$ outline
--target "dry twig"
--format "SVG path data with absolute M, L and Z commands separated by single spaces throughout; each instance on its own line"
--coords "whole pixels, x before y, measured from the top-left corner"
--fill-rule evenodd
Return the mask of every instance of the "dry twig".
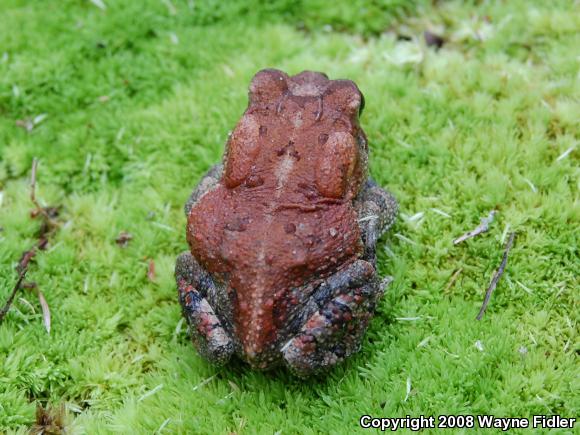
M 21 287 L 27 271 L 27 268 L 20 271 L 19 276 L 15 285 L 7 301 L 4 306 L 0 311 L 0 322 L 2 321 L 10 308 L 16 295 L 18 291 Z
M 455 271 L 454 272 L 450 278 L 450 279 L 444 290 L 444 294 L 445 293 L 454 285 L 457 280 L 463 269 L 462 266 Z
M 23 252 L 16 268 L 19 274 L 15 285 L 7 301 L 0 311 L 0 322 L 3 320 L 10 308 L 18 291 L 23 288 L 36 288 L 40 303 L 42 307 L 44 324 L 48 332 L 50 332 L 50 311 L 44 295 L 38 289 L 35 283 L 30 283 L 23 282 L 32 259 L 36 254 L 38 250 L 42 250 L 46 249 L 48 242 L 48 238 L 57 226 L 57 224 L 54 219 L 58 216 L 58 207 L 42 207 L 37 200 L 35 195 L 36 185 L 36 177 L 38 162 L 35 158 L 32 163 L 30 189 L 30 198 L 35 208 L 31 213 L 31 219 L 40 215 L 43 217 L 36 244 L 28 250 Z
M 489 226 L 493 221 L 494 217 L 496 213 L 496 210 L 492 210 L 487 217 L 481 219 L 479 226 L 472 230 L 455 239 L 453 242 L 454 245 L 457 245 L 462 242 L 485 232 L 489 230 Z
M 508 255 L 513 245 L 515 237 L 515 232 L 511 232 L 505 247 L 503 257 L 500 265 L 498 269 L 495 273 L 489 286 L 486 292 L 484 300 L 481 308 L 476 318 L 477 320 L 481 320 L 485 312 L 490 299 L 492 294 L 505 270 L 507 263 Z

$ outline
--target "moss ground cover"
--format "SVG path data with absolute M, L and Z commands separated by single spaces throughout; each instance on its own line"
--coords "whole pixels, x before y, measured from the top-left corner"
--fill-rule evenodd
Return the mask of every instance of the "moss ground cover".
M 2 0 L 0 10 L 0 304 L 5 301 L 18 275 L 14 268 L 22 252 L 35 243 L 38 221 L 30 219 L 29 178 L 32 159 L 39 158 L 37 195 L 44 204 L 61 205 L 61 225 L 47 249 L 36 256 L 28 276 L 45 294 L 53 318 L 50 335 L 44 330 L 39 302 L 32 290 L 22 290 L 0 328 L 0 431 L 26 432 L 34 423 L 36 404 L 64 406 L 66 426 L 76 433 L 307 433 L 356 431 L 361 414 L 380 416 L 468 414 L 577 416 L 580 408 L 578 357 L 578 266 L 580 99 L 580 5 L 573 1 L 447 2 L 333 2 L 332 9 L 321 1 L 286 2 L 84 1 L 43 2 Z M 254 72 L 268 66 L 294 73 L 309 69 L 325 71 L 330 77 L 355 79 L 367 99 L 362 121 L 371 145 L 371 175 L 400 199 L 401 218 L 379 247 L 379 270 L 396 278 L 381 303 L 359 354 L 321 379 L 302 383 L 283 371 L 258 373 L 236 364 L 218 370 L 202 361 L 189 343 L 176 298 L 172 273 L 175 256 L 186 248 L 182 206 L 198 178 L 220 158 L 226 138 L 245 107 L 247 85 Z M 510 231 L 518 232 L 508 265 L 482 321 L 475 320 L 489 280 L 500 262 L 505 239 Z M 492 209 L 499 211 L 488 232 L 456 247 L 451 240 L 472 228 Z M 439 51 L 424 44 L 425 29 L 443 35 L 446 42 Z M 114 241 L 123 230 L 133 236 L 124 249 Z M 146 276 L 151 260 L 156 265 L 154 282 Z

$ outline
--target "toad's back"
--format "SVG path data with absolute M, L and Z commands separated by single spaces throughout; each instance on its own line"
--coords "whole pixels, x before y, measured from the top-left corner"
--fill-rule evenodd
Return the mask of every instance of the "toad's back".
M 296 307 L 295 298 L 302 298 L 292 289 L 303 288 L 305 283 L 326 277 L 343 265 L 354 260 L 363 251 L 357 216 L 351 204 L 365 176 L 367 151 L 364 135 L 358 124 L 358 109 L 361 103 L 360 91 L 350 81 L 329 81 L 323 74 L 305 73 L 290 78 L 279 71 L 265 71 L 255 77 L 250 89 L 250 104 L 229 140 L 224 163 L 224 174 L 216 187 L 205 194 L 191 209 L 188 224 L 189 244 L 196 259 L 220 281 L 228 284 L 228 290 L 234 309 L 234 327 L 246 354 L 257 357 L 278 343 L 277 333 L 291 314 L 285 307 Z

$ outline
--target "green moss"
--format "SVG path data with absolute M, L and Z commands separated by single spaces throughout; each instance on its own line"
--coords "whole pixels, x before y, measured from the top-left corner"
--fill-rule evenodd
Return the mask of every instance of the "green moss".
M 110 1 L 104 11 L 89 1 L 35 2 L 7 0 L 0 6 L 0 265 L 0 302 L 4 302 L 16 279 L 15 263 L 34 242 L 39 223 L 29 218 L 28 177 L 33 156 L 39 158 L 38 195 L 45 204 L 63 205 L 62 226 L 47 251 L 39 254 L 28 275 L 43 291 L 53 312 L 50 337 L 43 328 L 40 308 L 33 291 L 23 290 L 0 329 L 0 430 L 23 432 L 34 423 L 36 403 L 66 404 L 72 430 L 87 433 L 150 433 L 162 427 L 166 433 L 307 433 L 356 431 L 359 415 L 394 416 L 473 412 L 517 417 L 549 412 L 574 417 L 579 411 L 577 364 L 578 280 L 578 143 L 580 139 L 579 9 L 572 1 L 450 2 L 432 6 L 427 2 L 334 2 L 332 9 L 319 1 L 240 2 Z M 362 122 L 371 143 L 371 174 L 400 199 L 402 215 L 392 234 L 380 245 L 379 270 L 396 278 L 372 322 L 361 352 L 323 379 L 303 383 L 280 371 L 264 375 L 239 364 L 216 370 L 199 358 L 187 338 L 176 299 L 172 273 L 174 257 L 186 248 L 182 205 L 202 173 L 220 158 L 226 137 L 245 107 L 248 81 L 262 67 L 277 67 L 293 73 L 309 68 L 356 80 L 367 99 Z M 487 284 L 500 260 L 506 231 L 519 232 L 505 272 L 482 322 L 475 321 Z M 499 212 L 488 233 L 454 248 L 451 242 L 494 208 Z M 440 51 L 424 46 L 421 33 L 427 29 L 442 33 L 448 41 Z M 46 116 L 28 133 L 16 121 Z M 114 242 L 121 230 L 134 235 L 125 249 Z M 150 258 L 156 264 L 156 282 L 146 278 Z M 459 268 L 456 283 L 447 284 Z

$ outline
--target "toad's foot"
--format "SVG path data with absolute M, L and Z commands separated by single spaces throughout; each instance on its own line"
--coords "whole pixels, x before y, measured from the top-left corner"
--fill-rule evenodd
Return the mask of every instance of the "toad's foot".
M 189 252 L 185 252 L 178 257 L 175 270 L 175 274 L 179 297 L 183 313 L 190 327 L 190 333 L 192 341 L 200 354 L 209 361 L 217 365 L 225 364 L 231 357 L 234 352 L 234 342 L 222 324 L 206 297 L 213 283 L 209 276 L 197 263 Z
M 387 281 L 381 283 L 376 276 L 374 268 L 368 261 L 358 260 L 328 279 L 321 291 L 327 295 L 326 300 L 320 303 L 320 308 L 306 320 L 299 332 L 284 345 L 281 350 L 284 361 L 293 373 L 301 377 L 306 377 L 333 366 L 346 358 L 351 354 L 359 350 L 362 337 L 373 314 L 376 303 L 384 291 Z

